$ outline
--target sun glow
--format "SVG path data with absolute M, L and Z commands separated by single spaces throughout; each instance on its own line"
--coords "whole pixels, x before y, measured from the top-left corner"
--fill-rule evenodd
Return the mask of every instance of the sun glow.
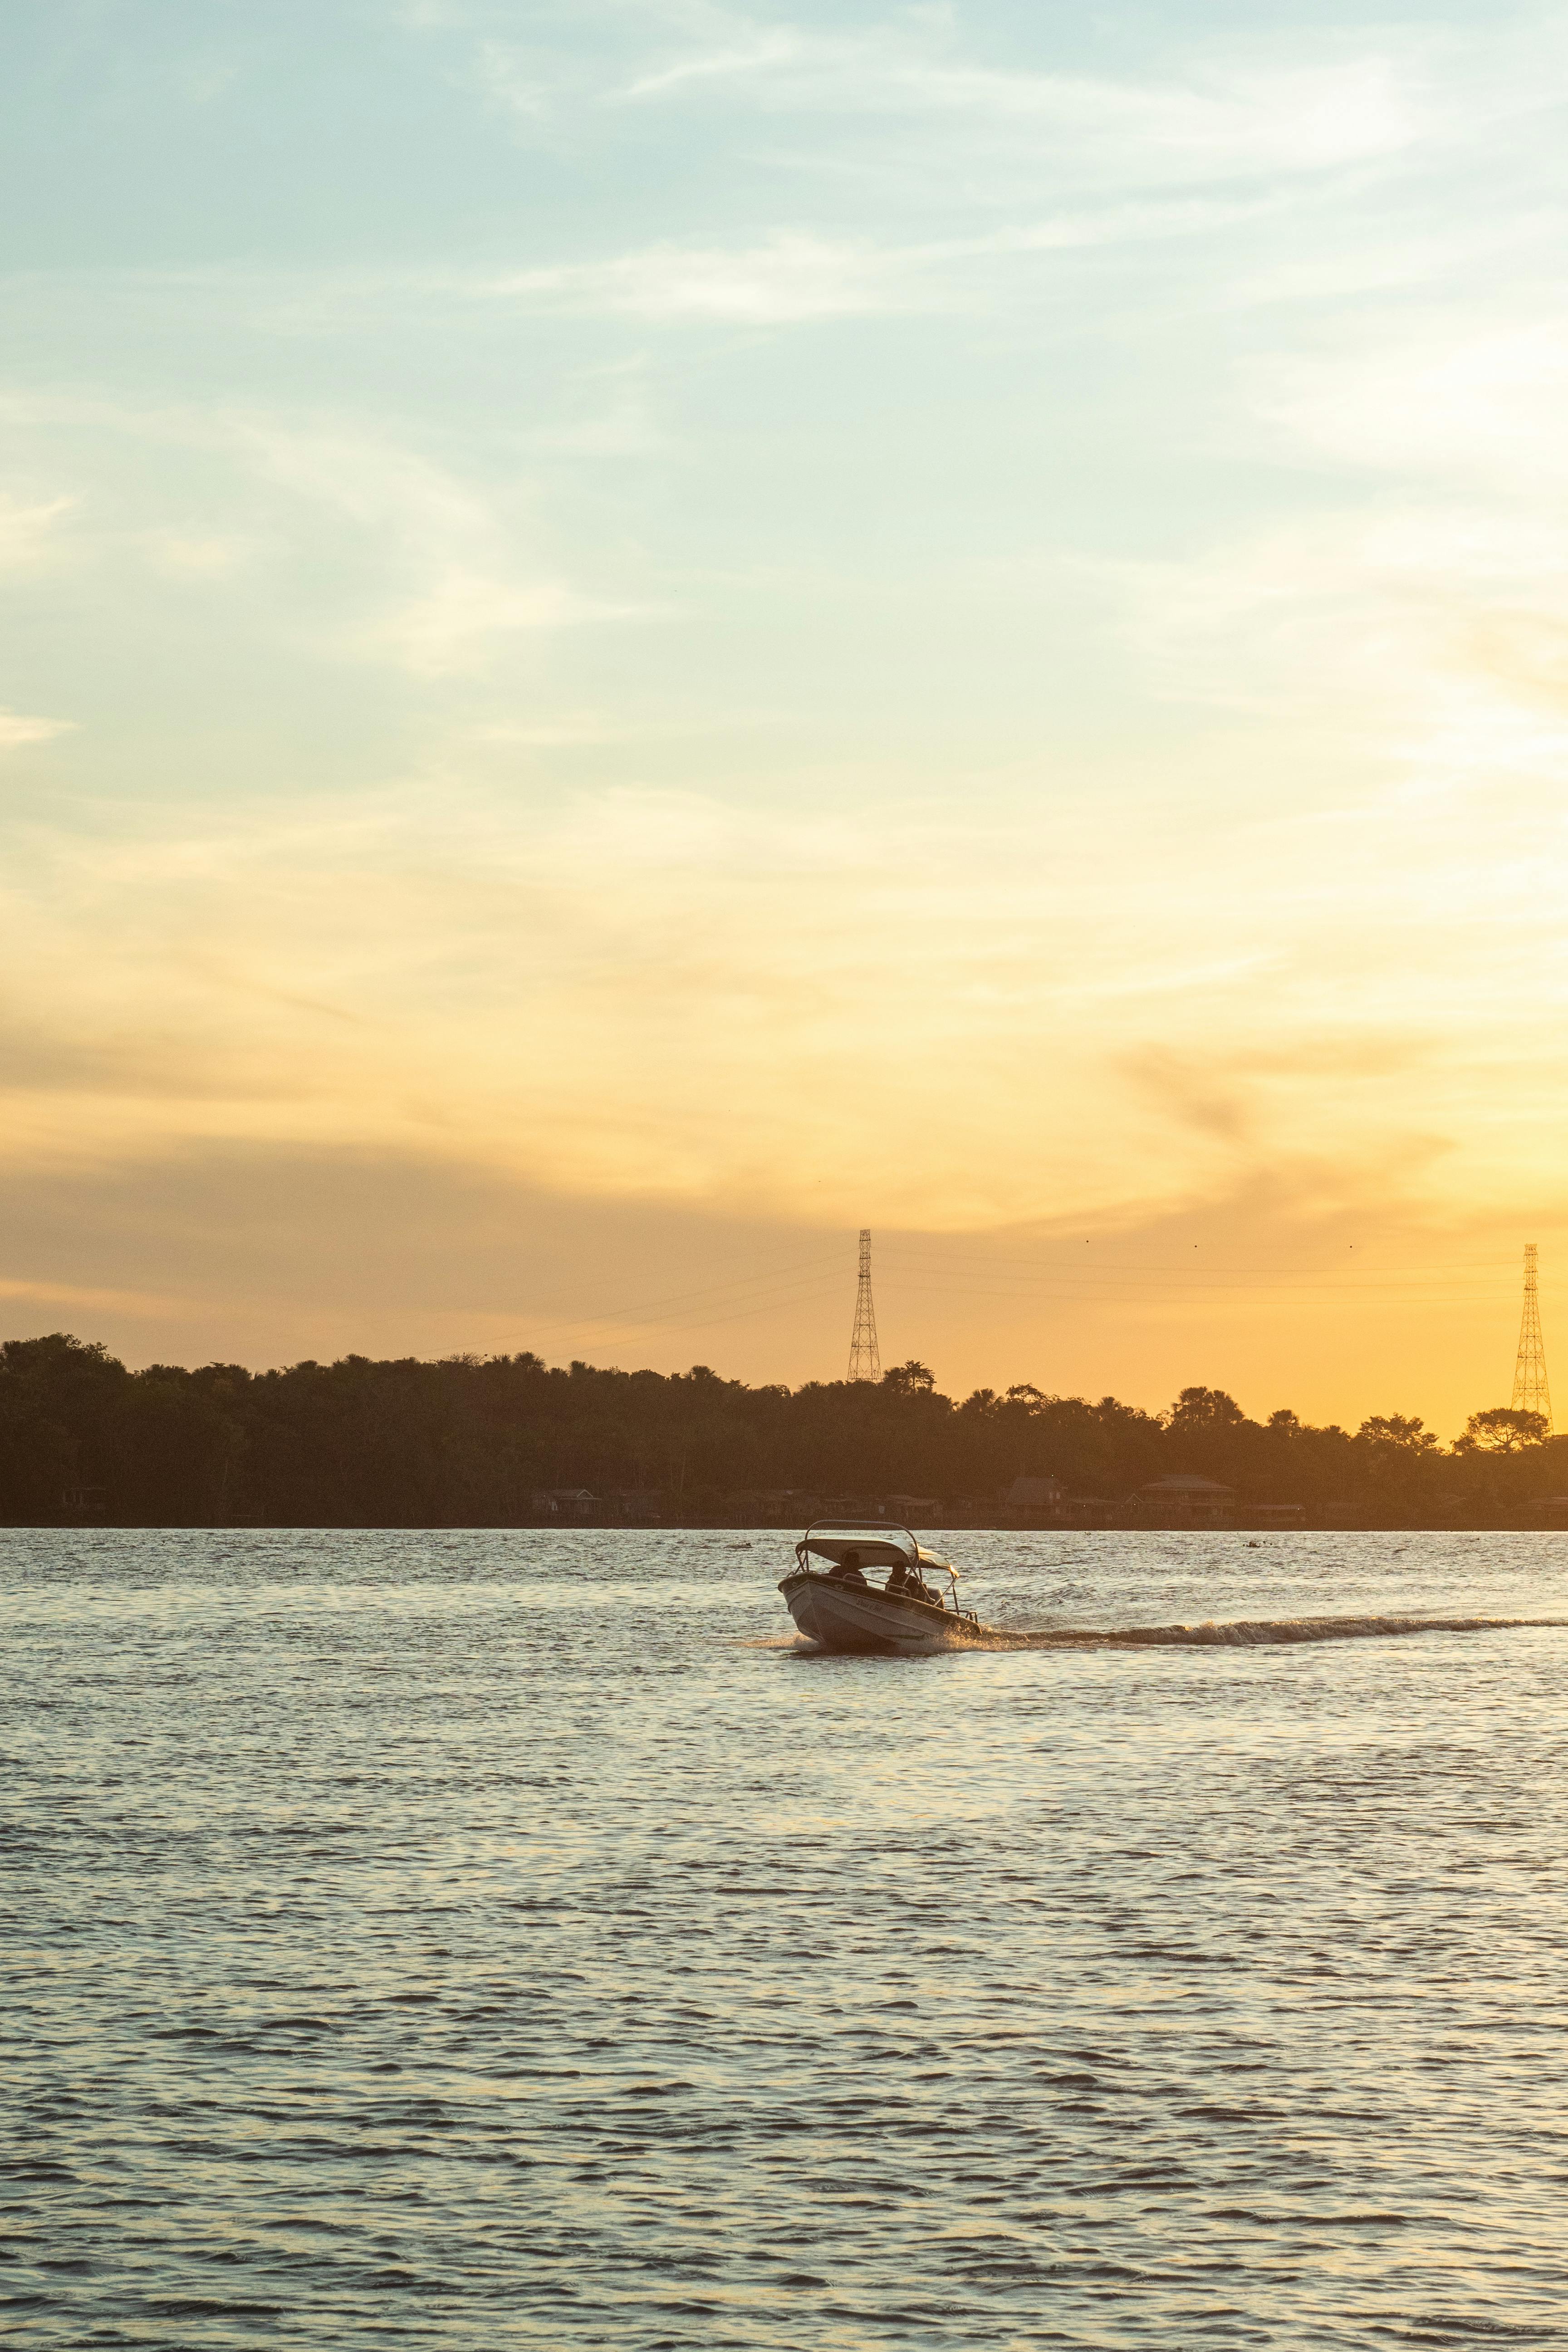
M 264 106 L 261 53 L 171 108 L 163 160 L 109 230 L 113 144 L 61 196 L 62 261 L 13 289 L 44 372 L 11 375 L 0 583 L 28 620 L 5 678 L 6 1100 L 16 1300 L 144 1299 L 101 1326 L 130 1350 L 495 1342 L 679 1283 L 707 1251 L 763 1270 L 868 1222 L 936 1250 L 1121 1236 L 1145 1268 L 1197 1246 L 1267 1270 L 1362 1249 L 1431 1286 L 1430 1309 L 1396 1325 L 1250 1294 L 1037 1313 L 1024 1293 L 908 1305 L 912 1343 L 963 1365 L 1153 1394 L 1177 1371 L 1312 1390 L 1320 1412 L 1376 1373 L 1440 1418 L 1478 1402 L 1462 1266 L 1556 1229 L 1563 1152 L 1560 776 L 1568 745 L 1568 579 L 1559 422 L 1568 343 L 1542 304 L 1544 101 L 1563 60 L 1532 19 L 1381 42 L 1194 32 L 1131 77 L 1089 35 L 1005 59 L 974 24 L 858 16 L 840 32 L 742 25 L 723 42 L 596 14 L 528 68 L 454 23 L 408 23 L 369 80 L 361 142 L 303 224 L 244 261 L 195 252 L 168 205 L 209 125 Z M 732 1334 L 735 1368 L 801 1377 L 839 1350 L 803 1308 Z M 558 173 L 526 251 L 475 231 L 479 149 L 499 180 Z M 412 1213 L 412 1201 L 515 1202 L 540 1245 L 514 1265 L 477 1206 L 465 1245 Z M 428 84 L 410 214 L 378 145 L 405 71 Z M 643 155 L 685 155 L 729 193 L 693 236 Z M 377 1171 L 405 1295 L 353 1269 L 364 1195 Z M 353 176 L 383 190 L 373 254 L 349 205 Z M 186 1257 L 164 1263 L 159 1200 L 185 1202 Z M 596 170 L 605 208 L 584 216 L 559 159 Z M 679 1349 L 685 1340 L 610 1318 L 610 1345 Z M 747 143 L 789 126 L 801 152 L 786 168 Z

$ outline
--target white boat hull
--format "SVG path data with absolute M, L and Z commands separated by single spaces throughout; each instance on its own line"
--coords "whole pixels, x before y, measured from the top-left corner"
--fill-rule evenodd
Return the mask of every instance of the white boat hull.
M 936 1605 L 889 1596 L 875 1587 L 862 1586 L 807 1571 L 798 1571 L 781 1581 L 779 1589 L 800 1632 L 829 1652 L 865 1654 L 917 1654 L 941 1648 L 973 1627 L 973 1622 Z

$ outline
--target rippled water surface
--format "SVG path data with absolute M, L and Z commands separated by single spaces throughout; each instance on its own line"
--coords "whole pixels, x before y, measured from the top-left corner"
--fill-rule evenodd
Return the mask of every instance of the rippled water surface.
M 709 2347 L 1360 2346 L 1568 2341 L 1564 1725 L 1568 1633 L 1552 1626 L 1259 1645 L 976 1652 L 911 1662 L 802 1655 L 774 1591 L 786 1539 L 731 1533 L 24 1533 L 0 1532 L 4 1655 L 4 2097 L 21 2120 L 5 2168 L 0 2331 L 23 2347 Z M 981 1615 L 1013 1627 L 1415 1612 L 1568 1615 L 1568 1542 L 1548 1536 L 954 1536 Z

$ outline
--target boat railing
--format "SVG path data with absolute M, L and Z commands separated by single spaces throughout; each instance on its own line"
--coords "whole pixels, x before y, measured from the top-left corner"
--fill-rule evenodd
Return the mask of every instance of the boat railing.
M 900 1524 L 850 1517 L 817 1519 L 810 1523 L 795 1547 L 796 1559 L 803 1572 L 816 1573 L 809 1565 L 809 1549 L 813 1535 L 840 1532 L 863 1538 L 868 1544 L 902 1536 L 910 1547 L 908 1563 L 922 1580 L 927 1567 L 947 1578 L 952 1613 L 976 1622 L 974 1612 L 961 1609 L 956 1590 L 959 1573 L 950 1562 L 936 1560 L 927 1554 L 924 1558 L 916 1533 Z

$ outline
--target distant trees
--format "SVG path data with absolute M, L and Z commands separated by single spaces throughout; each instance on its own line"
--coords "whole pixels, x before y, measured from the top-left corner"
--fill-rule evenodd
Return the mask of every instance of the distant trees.
M 673 1376 L 574 1363 L 551 1369 L 536 1354 L 376 1361 L 359 1355 L 256 1374 L 232 1363 L 129 1370 L 102 1347 L 58 1333 L 0 1345 L 0 1522 L 17 1524 L 507 1525 L 527 1522 L 538 1489 L 658 1490 L 667 1516 L 705 1518 L 797 1516 L 816 1498 L 925 1493 L 983 1514 L 1018 1475 L 1058 1478 L 1072 1494 L 1116 1502 L 1160 1475 L 1192 1472 L 1234 1487 L 1240 1502 L 1300 1501 L 1310 1516 L 1348 1524 L 1453 1524 L 1469 1515 L 1502 1519 L 1568 1484 L 1568 1457 L 1537 1416 L 1496 1407 L 1474 1414 L 1451 1450 L 1411 1415 L 1372 1415 L 1355 1431 L 1307 1425 L 1288 1407 L 1256 1422 L 1222 1389 L 1189 1386 L 1158 1416 L 1118 1400 L 1055 1396 L 1028 1381 L 954 1401 L 938 1391 L 931 1367 L 910 1359 L 878 1382 L 747 1386 L 700 1364 Z
M 1357 1432 L 1357 1438 L 1368 1445 L 1387 1447 L 1409 1454 L 1428 1454 L 1439 1450 L 1439 1442 L 1435 1434 L 1426 1431 L 1421 1419 L 1394 1414 L 1388 1416 L 1373 1416 L 1363 1421 Z M 1545 1434 L 1544 1423 L 1541 1433 Z
M 1184 1388 L 1165 1418 L 1167 1426 L 1178 1433 L 1206 1432 L 1233 1428 L 1245 1423 L 1247 1417 L 1238 1403 L 1224 1391 L 1198 1386 Z
M 1455 1452 L 1517 1453 L 1528 1446 L 1540 1445 L 1548 1434 L 1545 1416 L 1531 1411 L 1501 1407 L 1494 1407 L 1470 1414 L 1464 1433 L 1455 1443 Z

